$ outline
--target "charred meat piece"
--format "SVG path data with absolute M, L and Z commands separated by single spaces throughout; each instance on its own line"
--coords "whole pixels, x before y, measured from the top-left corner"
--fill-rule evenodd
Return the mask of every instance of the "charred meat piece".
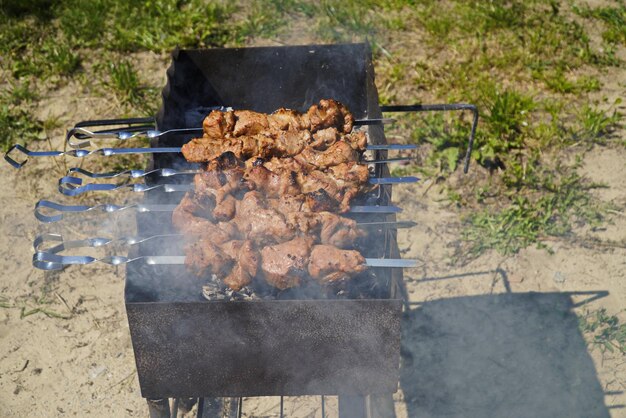
M 228 273 L 233 266 L 234 260 L 232 257 L 225 253 L 219 244 L 213 241 L 212 237 L 203 237 L 199 240 L 189 245 L 185 248 L 185 265 L 190 272 L 201 277 L 205 277 L 214 274 L 218 276 L 222 276 Z
M 269 128 L 268 115 L 261 113 L 245 110 L 233 111 L 236 121 L 232 131 L 233 136 L 249 136 L 257 134 L 267 130 Z
M 299 237 L 292 240 L 276 245 L 264 247 L 261 251 L 261 276 L 271 285 L 282 290 L 300 285 L 303 279 L 307 278 L 307 266 L 313 240 L 311 237 Z
M 300 193 L 300 189 L 297 181 L 297 177 L 293 171 L 289 172 L 286 171 L 280 174 L 277 174 L 269 170 L 261 164 L 257 166 L 254 166 L 247 170 L 245 177 L 246 180 L 254 185 L 256 190 L 263 192 L 268 197 L 273 197 L 292 196 Z
M 222 251 L 235 260 L 235 264 L 231 271 L 223 280 L 228 287 L 236 291 L 251 283 L 254 278 L 257 274 L 259 261 L 259 256 L 258 251 L 254 249 L 251 241 L 232 240 L 226 243 L 222 246 Z
M 237 200 L 231 195 L 225 195 L 220 202 L 216 204 L 213 210 L 213 216 L 216 220 L 220 222 L 224 222 L 230 220 L 235 216 L 236 212 L 236 208 Z
M 223 243 L 237 236 L 238 232 L 233 226 L 228 223 L 221 222 L 217 224 L 213 223 L 211 219 L 197 215 L 198 213 L 203 208 L 197 204 L 193 194 L 187 193 L 183 198 L 181 202 L 175 209 L 172 214 L 172 224 L 179 232 L 187 236 L 209 236 L 216 243 Z M 211 212 L 206 212 L 210 217 Z
M 309 122 L 310 130 L 313 132 L 331 127 L 336 127 L 340 132 L 347 133 L 351 132 L 354 123 L 354 119 L 352 115 L 344 105 L 337 101 L 330 99 L 323 99 L 316 105 L 310 107 L 304 116 Z
M 204 135 L 210 138 L 223 138 L 230 134 L 234 128 L 236 120 L 233 112 L 225 112 L 214 110 L 203 120 L 203 127 Z
M 327 171 L 314 170 L 307 173 L 303 172 L 298 173 L 301 189 L 304 194 L 311 196 L 310 201 L 310 205 L 318 201 L 321 205 L 327 202 L 336 202 L 339 212 L 343 213 L 348 211 L 350 206 L 350 201 L 362 190 L 364 185 L 367 184 L 369 177 L 369 172 L 366 166 L 361 165 L 354 163 L 343 163 L 336 166 L 329 167 Z M 322 209 L 332 211 L 332 208 Z
M 333 245 L 340 248 L 352 248 L 357 240 L 365 235 L 364 231 L 358 228 L 356 221 L 338 215 L 330 212 L 321 212 L 317 213 L 309 212 L 292 212 L 285 214 L 288 224 L 303 235 L 319 237 L 319 241 L 323 244 Z
M 312 135 L 313 139 L 309 144 L 313 149 L 318 150 L 325 150 L 329 146 L 340 140 L 340 135 L 337 129 L 338 128 L 331 127 L 317 131 Z
M 276 131 L 284 131 L 295 130 L 297 131 L 309 129 L 308 121 L 304 120 L 299 112 L 289 109 L 281 108 L 267 117 L 270 125 L 270 129 Z
M 287 224 L 283 216 L 274 209 L 267 207 L 265 200 L 259 192 L 253 191 L 245 194 L 242 200 L 238 202 L 237 212 L 233 220 L 237 226 L 242 236 L 261 244 L 280 242 L 288 240 L 294 237 L 294 231 Z
M 364 132 L 361 131 L 357 132 L 353 132 L 344 136 L 344 140 L 350 144 L 352 148 L 360 152 L 364 152 L 366 150 L 367 142 L 367 138 Z
M 312 250 L 308 266 L 308 271 L 312 278 L 322 284 L 326 284 L 337 281 L 349 279 L 367 269 L 365 259 L 358 251 L 352 250 L 345 250 L 339 249 L 331 245 L 315 245 Z
M 309 164 L 314 166 L 317 168 L 325 168 L 344 163 L 358 161 L 360 157 L 359 153 L 351 147 L 349 143 L 342 141 L 334 143 L 324 151 L 318 151 L 310 147 L 305 148 L 302 152 L 294 156 L 294 159 L 302 164 Z

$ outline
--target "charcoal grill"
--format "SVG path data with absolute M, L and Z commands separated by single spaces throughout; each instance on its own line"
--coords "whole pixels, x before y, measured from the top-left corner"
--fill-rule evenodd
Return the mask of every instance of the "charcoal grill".
M 169 416 L 166 399 L 206 398 L 215 404 L 215 398 L 240 399 L 232 405 L 241 413 L 243 396 L 338 395 L 341 417 L 393 416 L 393 407 L 372 408 L 372 399 L 387 399 L 398 389 L 399 369 L 402 269 L 375 267 L 365 289 L 328 299 L 287 292 L 253 300 L 206 300 L 201 293 L 201 283 L 180 265 L 133 263 L 127 265 L 125 301 L 142 396 L 149 400 L 151 416 Z M 127 174 L 145 179 L 143 202 L 134 205 L 66 206 L 46 201 L 38 202 L 35 215 L 44 222 L 59 221 L 65 212 L 135 210 L 139 236 L 172 236 L 171 209 L 184 195 L 174 186 L 189 184 L 194 167 L 175 151 L 190 139 L 210 109 L 228 107 L 270 113 L 281 106 L 303 111 L 318 100 L 331 97 L 345 104 L 358 120 L 383 122 L 383 112 L 472 109 L 475 117 L 466 158 L 466 170 L 477 120 L 476 108 L 470 105 L 379 106 L 370 49 L 367 44 L 346 44 L 174 51 L 162 95 L 163 103 L 155 119 L 150 118 L 83 122 L 67 134 L 80 140 L 89 139 L 92 126 L 125 125 L 123 129 L 116 128 L 97 131 L 124 139 L 151 131 L 150 148 L 139 150 L 101 149 L 96 152 L 106 156 L 130 152 L 154 152 L 148 170 Z M 391 184 L 383 184 L 354 205 L 352 216 L 360 222 L 381 224 L 369 233 L 369 244 L 359 250 L 370 259 L 399 259 L 395 227 L 385 227 L 396 223 L 396 209 L 391 203 Z M 388 151 L 395 147 L 387 145 L 382 124 L 366 122 L 369 146 L 374 155 L 374 178 L 389 178 Z M 137 258 L 180 251 L 180 243 L 169 238 L 134 241 L 129 256 L 101 260 L 116 265 Z M 61 190 L 79 192 L 114 188 L 82 188 L 81 182 L 62 180 Z M 40 268 L 59 268 L 60 264 L 38 252 L 33 261 Z M 17 146 L 17 150 L 30 156 L 57 155 L 61 152 L 32 152 Z M 94 152 L 78 149 L 64 154 L 84 156 Z M 60 240 L 47 235 L 34 244 L 38 251 L 44 240 Z M 107 177 L 76 168 L 74 171 L 93 177 Z M 174 169 L 179 176 L 164 176 L 162 171 Z M 7 160 L 17 167 L 24 165 L 7 156 Z M 55 252 L 72 246 L 61 243 Z M 83 244 L 94 246 L 101 245 L 91 241 Z M 46 210 L 60 211 L 51 216 Z M 80 148 L 89 142 L 75 143 Z
M 402 269 L 381 269 L 377 272 L 382 283 L 377 300 L 268 300 L 248 302 L 198 301 L 197 284 L 185 288 L 195 290 L 184 299 L 182 292 L 171 292 L 173 299 L 160 300 L 161 295 L 146 294 L 142 289 L 153 292 L 154 284 L 144 283 L 151 278 L 168 281 L 185 276 L 183 269 L 162 275 L 130 268 L 127 273 L 126 304 L 142 394 L 146 398 L 213 397 L 239 397 L 277 395 L 339 395 L 359 396 L 395 392 L 399 376 L 399 355 L 401 303 L 396 290 L 402 279 Z M 281 106 L 303 111 L 322 98 L 333 97 L 347 105 L 358 119 L 382 117 L 378 102 L 369 52 L 366 45 L 300 46 L 298 47 L 176 51 L 173 55 L 173 64 L 168 70 L 168 83 L 163 92 L 163 105 L 157 116 L 157 129 L 162 130 L 200 126 L 203 112 L 196 109 L 227 106 L 270 113 Z M 375 232 L 375 239 L 386 244 L 374 246 L 365 256 L 374 258 L 398 258 L 395 234 L 391 228 Z M 155 155 L 153 168 L 184 167 L 185 163 L 178 154 Z M 152 141 L 152 147 L 174 147 L 182 145 L 190 137 L 160 137 Z M 155 226 L 168 224 L 154 217 L 139 214 L 138 231 L 154 231 Z M 145 197 L 151 204 L 171 203 L 172 196 L 158 190 Z M 381 128 L 369 126 L 369 144 L 381 144 L 385 142 Z M 383 206 L 390 204 L 391 187 L 384 186 L 376 204 Z M 395 214 L 372 214 L 367 221 L 395 221 Z M 379 177 L 388 174 L 384 165 L 378 165 Z M 190 324 L 182 333 L 181 324 Z M 147 253 L 155 254 L 155 248 L 149 248 Z

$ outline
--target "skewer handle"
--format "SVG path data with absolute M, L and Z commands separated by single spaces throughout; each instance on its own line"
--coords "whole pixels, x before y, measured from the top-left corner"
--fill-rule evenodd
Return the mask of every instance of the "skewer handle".
M 137 212 L 171 212 L 176 208 L 175 204 L 168 205 L 148 204 L 132 204 L 123 206 L 107 203 L 93 206 L 79 205 L 65 205 L 45 200 L 41 200 L 36 203 L 34 211 L 35 217 L 40 221 L 44 223 L 50 223 L 57 222 L 63 219 L 65 213 L 73 213 L 95 211 L 99 211 L 109 213 L 133 209 Z M 55 213 L 50 215 L 50 212 Z
M 32 151 L 19 144 L 14 144 L 4 156 L 5 160 L 15 168 L 19 169 L 28 162 L 28 158 L 21 161 L 16 160 L 9 155 L 13 152 L 16 151 L 21 153 L 28 157 L 45 157 L 69 156 L 83 158 L 95 154 L 106 156 L 136 154 L 174 153 L 181 153 L 181 147 L 145 148 L 103 148 L 90 151 L 81 149 L 76 149 L 65 151 Z

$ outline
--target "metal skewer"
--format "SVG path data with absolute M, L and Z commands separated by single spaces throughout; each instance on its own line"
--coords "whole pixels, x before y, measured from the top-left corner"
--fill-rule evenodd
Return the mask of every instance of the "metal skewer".
M 160 168 L 151 170 L 131 169 L 115 172 L 95 173 L 79 167 L 73 167 L 68 169 L 66 176 L 69 176 L 76 173 L 92 178 L 115 178 L 119 177 L 140 178 L 149 176 L 168 177 L 178 175 L 192 175 L 201 173 L 203 170 L 196 169 L 182 170 L 178 170 L 170 168 Z M 370 160 L 365 160 L 359 161 L 365 164 L 378 164 L 403 161 L 409 161 L 415 157 L 397 157 L 384 159 Z
M 58 188 L 61 193 L 68 196 L 76 196 L 87 192 L 102 191 L 113 191 L 123 189 L 128 189 L 134 192 L 147 192 L 153 190 L 160 189 L 165 192 L 185 192 L 194 190 L 194 185 L 190 183 L 182 184 L 156 184 L 150 185 L 143 183 L 133 183 L 129 184 L 123 183 L 119 184 L 103 183 L 90 183 L 83 185 L 83 179 L 71 176 L 66 176 L 59 179 L 59 183 Z M 375 185 L 382 185 L 408 183 L 413 183 L 419 181 L 419 177 L 407 176 L 405 177 L 381 177 L 379 178 L 373 177 L 369 179 L 369 183 Z M 197 172 L 192 171 L 187 174 L 193 174 Z M 142 170 L 133 170 L 137 172 Z M 177 172 L 174 174 L 182 174 Z
M 112 265 L 119 265 L 126 264 L 138 261 L 143 261 L 149 265 L 180 265 L 185 263 L 185 256 L 173 256 L 165 255 L 129 257 L 116 255 L 98 258 L 87 256 L 61 256 L 50 252 L 40 251 L 33 254 L 33 266 L 43 270 L 58 270 L 69 265 L 85 265 L 97 262 Z M 366 266 L 372 267 L 395 268 L 410 268 L 418 266 L 418 260 L 404 259 L 387 259 L 365 258 Z
M 41 200 L 35 204 L 34 215 L 40 222 L 49 223 L 57 222 L 63 219 L 66 213 L 71 213 L 97 211 L 110 213 L 128 210 L 133 210 L 140 213 L 151 212 L 171 212 L 178 206 L 175 204 L 147 204 L 139 203 L 124 205 L 119 205 L 107 203 L 93 206 L 81 205 L 65 205 L 45 200 Z M 402 212 L 402 209 L 396 206 L 351 206 L 349 213 L 367 213 L 390 214 Z M 55 214 L 46 214 L 43 210 L 46 209 Z
M 135 138 L 143 138 L 150 139 L 159 137 L 170 134 L 182 134 L 203 133 L 203 127 L 191 128 L 178 128 L 161 131 L 144 126 L 132 128 L 108 129 L 107 130 L 93 131 L 81 126 L 76 126 L 67 132 L 66 137 L 66 141 L 70 147 L 77 149 L 90 146 L 90 141 L 84 140 L 89 138 L 98 139 L 106 139 L 127 140 Z M 354 126 L 382 125 L 397 122 L 392 118 L 373 118 L 371 119 L 354 120 Z M 83 141 L 75 142 L 71 140 L 75 137 Z
M 149 241 L 172 238 L 183 238 L 185 234 L 162 234 L 145 237 L 135 236 L 129 236 L 114 238 L 96 237 L 77 240 L 71 240 L 65 241 L 62 235 L 49 233 L 37 236 L 33 242 L 33 247 L 36 252 L 43 252 L 56 254 L 69 249 L 82 248 L 98 248 L 108 246 L 114 244 L 121 244 L 129 246 L 140 244 Z M 411 228 L 417 224 L 411 221 L 383 221 L 377 222 L 357 223 L 358 227 L 385 226 L 389 226 L 393 228 Z
M 96 154 L 107 156 L 135 154 L 181 153 L 181 147 L 127 148 L 102 148 L 94 150 L 74 149 L 66 151 L 32 151 L 19 144 L 14 144 L 4 156 L 5 160 L 15 168 L 19 169 L 28 162 L 28 158 L 20 162 L 9 156 L 12 152 L 17 151 L 29 157 L 48 157 L 69 156 L 81 158 Z M 366 150 L 405 150 L 416 149 L 416 145 L 396 144 L 388 144 L 384 145 L 369 145 Z

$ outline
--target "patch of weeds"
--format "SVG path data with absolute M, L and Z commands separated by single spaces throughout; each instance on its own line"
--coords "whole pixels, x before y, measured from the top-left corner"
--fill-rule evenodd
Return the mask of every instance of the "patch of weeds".
M 71 76 L 76 70 L 80 69 L 81 59 L 78 53 L 67 42 L 56 39 L 49 39 L 40 47 L 43 54 L 43 59 L 47 64 L 47 68 L 46 72 L 50 74 L 57 74 L 63 76 Z
M 603 21 L 606 26 L 606 30 L 602 34 L 603 39 L 609 43 L 621 43 L 626 44 L 626 5 L 623 4 L 617 7 L 605 7 L 595 8 L 585 7 L 583 8 L 574 6 L 574 11 L 581 16 L 587 18 L 594 18 Z
M 19 309 L 20 313 L 20 320 L 30 316 L 38 314 L 43 314 L 50 318 L 66 319 L 70 319 L 73 315 L 63 314 L 59 313 L 49 308 L 52 303 L 47 294 L 44 290 L 39 296 L 32 296 L 23 301 L 13 301 L 12 303 L 5 297 L 0 298 L 0 308 L 15 309 Z
M 345 41 L 362 40 L 367 36 L 375 45 L 376 34 L 382 29 L 398 26 L 397 18 L 387 12 L 400 11 L 407 7 L 413 7 L 415 2 L 399 0 L 376 1 L 372 0 L 323 0 L 314 8 L 308 8 L 308 15 L 316 17 L 317 22 L 316 27 L 317 32 L 323 39 L 336 42 Z
M 114 2 L 116 7 L 110 15 L 111 47 L 118 50 L 129 51 L 144 49 L 160 52 L 170 50 L 177 46 L 190 48 L 222 46 L 231 39 L 232 34 L 228 20 L 235 8 L 216 2 L 206 2 L 199 0 L 182 1 L 178 0 L 162 0 L 158 1 L 142 0 L 133 0 L 126 2 Z M 137 22 L 147 22 L 138 26 Z
M 33 58 L 33 46 L 38 45 L 44 34 L 37 19 L 30 17 L 19 19 L 9 17 L 0 10 L 0 51 L 3 57 L 2 64 L 3 68 L 9 71 L 16 79 L 25 75 L 38 75 L 42 74 L 43 69 L 38 66 Z
M 488 249 L 494 249 L 505 255 L 512 254 L 548 236 L 563 236 L 569 233 L 575 223 L 588 223 L 594 225 L 600 223 L 603 218 L 603 210 L 594 200 L 589 193 L 589 189 L 599 186 L 586 184 L 575 172 L 565 169 L 565 173 L 558 175 L 549 175 L 545 173 L 539 177 L 542 183 L 540 193 L 532 194 L 513 193 L 511 204 L 497 212 L 483 211 L 470 216 L 463 237 L 469 244 L 469 254 L 476 256 Z
M 37 139 L 43 127 L 42 122 L 36 119 L 27 109 L 28 102 L 36 97 L 27 84 L 13 86 L 11 90 L 0 91 L 0 131 L 4 133 L 0 141 L 0 146 L 4 152 L 12 145 L 18 143 L 23 145 L 28 143 L 29 141 Z
M 248 38 L 254 37 L 269 38 L 277 34 L 287 23 L 285 18 L 288 13 L 302 13 L 306 16 L 311 17 L 314 13 L 314 6 L 310 4 L 301 2 L 296 0 L 256 0 L 248 3 L 246 9 L 246 18 L 234 29 L 240 42 Z
M 322 0 L 319 5 L 319 9 L 315 12 L 319 16 L 317 30 L 321 37 L 330 41 L 346 41 L 353 40 L 357 37 L 373 36 L 375 31 L 374 19 L 370 11 L 374 5 L 371 1 L 363 2 L 352 0 Z
M 152 89 L 142 85 L 137 71 L 129 60 L 122 60 L 118 62 L 111 60 L 106 67 L 108 74 L 108 82 L 106 83 L 114 92 L 119 101 L 124 105 L 138 110 L 146 114 L 153 114 L 155 110 L 153 103 L 156 102 L 147 97 Z
M 483 89 L 480 101 L 482 116 L 476 138 L 476 151 L 474 156 L 479 163 L 489 168 L 505 168 L 503 161 L 510 160 L 510 151 L 525 148 L 525 140 L 529 130 L 529 124 L 531 113 L 535 108 L 536 104 L 532 97 L 511 89 L 502 90 L 497 86 L 487 84 Z
M 114 23 L 110 16 L 125 12 L 120 7 L 110 0 L 70 0 L 68 1 L 58 2 L 54 8 L 54 13 L 58 20 L 61 30 L 74 46 L 92 48 L 99 47 L 106 42 L 110 42 L 110 36 L 108 36 L 109 26 Z M 137 24 L 143 26 L 138 21 Z
M 600 81 L 595 77 L 584 75 L 574 79 L 568 78 L 561 69 L 556 71 L 538 74 L 537 77 L 538 78 L 545 82 L 547 87 L 554 92 L 566 94 L 570 93 L 577 94 L 585 92 L 597 91 L 601 89 Z
M 578 127 L 575 133 L 575 137 L 583 141 L 602 144 L 606 143 L 607 136 L 616 129 L 621 119 L 621 115 L 615 110 L 608 116 L 605 111 L 596 108 L 586 103 L 578 112 L 577 123 Z M 616 105 L 622 101 L 618 99 Z
M 626 324 L 620 322 L 617 316 L 608 314 L 604 307 L 594 312 L 587 312 L 583 315 L 579 316 L 579 327 L 582 333 L 593 347 L 598 347 L 603 353 L 607 351 L 613 353 L 617 351 L 622 354 L 626 354 Z
M 429 159 L 429 164 L 437 168 L 439 172 L 448 173 L 453 172 L 457 167 L 459 161 L 463 156 L 468 142 L 470 127 L 468 123 L 463 121 L 459 118 L 452 119 L 450 115 L 445 116 L 441 113 L 432 113 L 415 121 L 415 127 L 411 134 L 412 141 L 418 144 L 432 144 L 432 150 Z

